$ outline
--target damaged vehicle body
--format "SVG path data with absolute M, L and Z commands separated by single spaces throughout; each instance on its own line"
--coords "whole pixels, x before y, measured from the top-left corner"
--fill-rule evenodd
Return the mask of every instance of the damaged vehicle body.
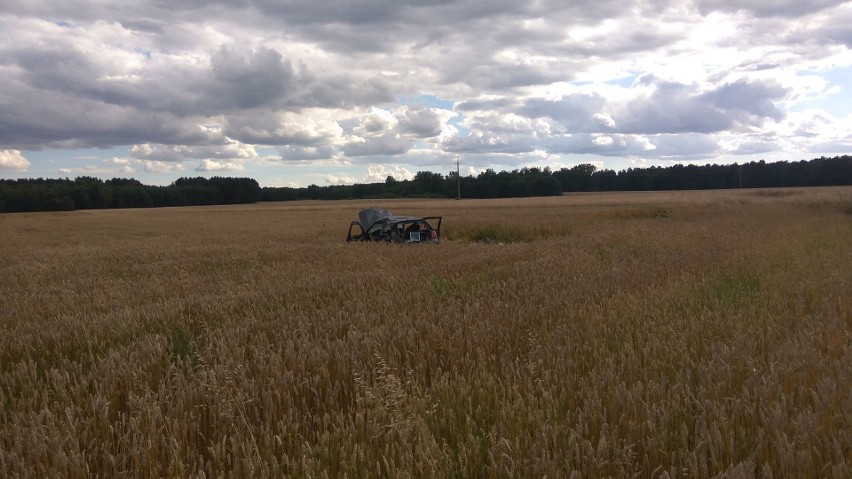
M 422 243 L 427 242 L 438 243 L 440 239 L 440 230 L 442 217 L 438 216 L 421 217 L 403 216 L 397 216 L 386 210 L 379 208 L 368 208 L 359 212 L 359 220 L 351 222 L 346 242 L 359 241 L 379 241 L 401 243 Z

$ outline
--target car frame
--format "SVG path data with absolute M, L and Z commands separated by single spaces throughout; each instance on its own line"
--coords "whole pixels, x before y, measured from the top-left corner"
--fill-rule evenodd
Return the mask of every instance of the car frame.
M 346 242 L 361 241 L 376 241 L 400 243 L 438 243 L 441 237 L 440 233 L 442 216 L 435 216 L 419 217 L 394 215 L 390 211 L 380 208 L 367 208 L 359 212 L 359 220 L 351 222 L 347 236 Z

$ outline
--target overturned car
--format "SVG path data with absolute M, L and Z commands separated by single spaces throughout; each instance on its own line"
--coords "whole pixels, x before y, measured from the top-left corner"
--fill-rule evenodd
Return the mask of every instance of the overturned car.
M 440 230 L 442 217 L 438 216 L 423 217 L 397 216 L 386 210 L 379 208 L 368 208 L 359 212 L 359 220 L 351 222 L 346 242 L 357 241 L 380 241 L 402 243 L 422 243 L 427 242 L 438 243 L 440 239 Z

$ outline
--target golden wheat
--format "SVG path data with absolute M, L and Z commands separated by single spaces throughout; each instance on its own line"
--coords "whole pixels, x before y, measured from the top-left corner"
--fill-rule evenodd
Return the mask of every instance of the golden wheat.
M 852 188 L 660 193 L 575 194 L 557 198 L 458 201 L 398 200 L 377 203 L 400 214 L 444 214 L 444 241 L 439 245 L 344 244 L 346 228 L 366 201 L 275 203 L 242 206 L 5 215 L 0 230 L 0 477 L 852 477 Z

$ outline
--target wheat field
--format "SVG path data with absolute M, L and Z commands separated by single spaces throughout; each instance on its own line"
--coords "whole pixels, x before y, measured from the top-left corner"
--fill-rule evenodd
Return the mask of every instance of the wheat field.
M 572 194 L 553 198 L 498 200 L 412 200 L 268 203 L 244 206 L 10 214 L 0 217 L 0 477 L 208 477 L 567 477 L 673 477 L 852 478 L 852 187 L 698 192 Z M 381 206 L 402 215 L 444 215 L 441 245 L 345 244 L 347 226 L 365 206 Z

